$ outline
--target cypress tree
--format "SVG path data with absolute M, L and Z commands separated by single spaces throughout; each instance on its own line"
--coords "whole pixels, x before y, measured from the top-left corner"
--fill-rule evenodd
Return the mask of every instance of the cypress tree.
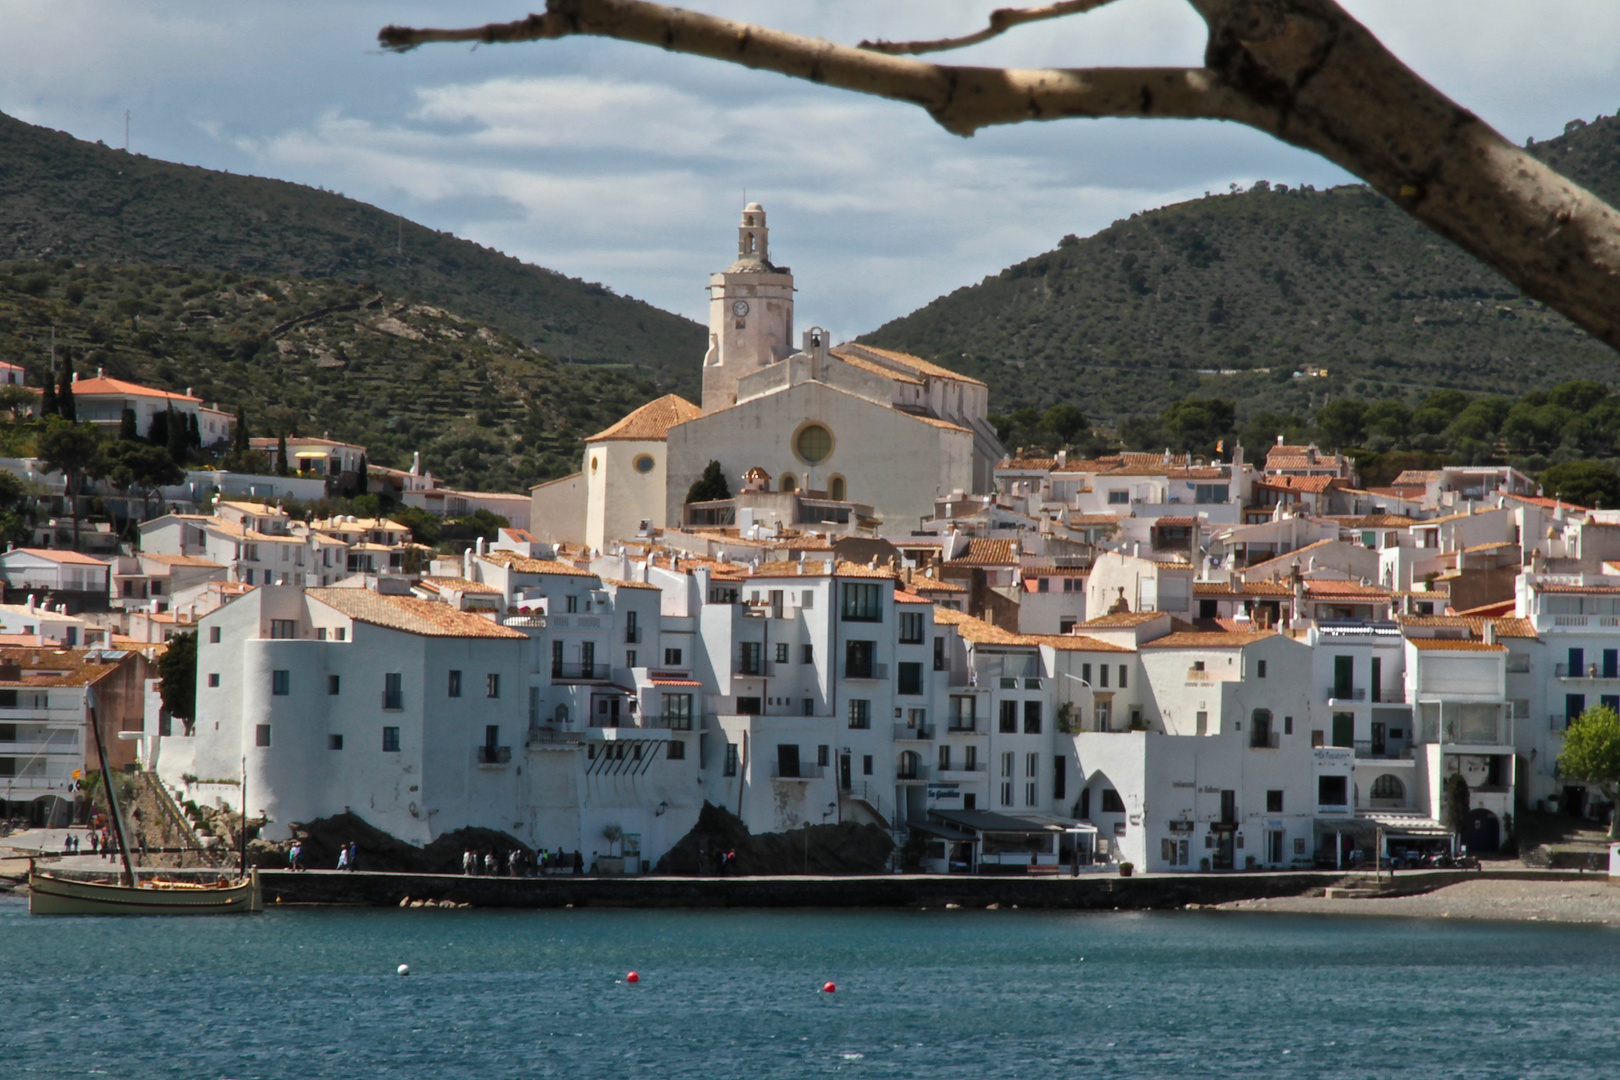
M 59 410 L 54 376 L 46 376 L 41 401 L 41 418 L 59 415 Z
M 248 426 L 245 406 L 238 405 L 233 433 L 233 452 L 238 455 L 246 454 L 250 448 Z
M 188 449 L 194 452 L 201 450 L 202 446 L 200 428 L 196 413 L 188 414 Z
M 369 467 L 367 455 L 363 453 L 360 458 L 358 469 L 358 487 L 357 494 L 362 495 L 367 494 L 369 489 Z
M 169 444 L 169 426 L 170 410 L 154 412 L 148 429 L 147 438 L 149 442 L 156 446 L 167 448 Z
M 64 349 L 64 360 L 60 375 L 60 380 L 57 391 L 57 408 L 61 417 L 70 422 L 76 422 L 76 407 L 73 391 L 73 368 L 71 351 Z
M 132 408 L 124 408 L 121 415 L 119 438 L 122 441 L 139 441 L 139 436 L 136 413 Z
M 175 411 L 171 403 L 167 411 L 167 449 L 172 460 L 178 465 L 186 461 L 189 439 L 188 427 L 184 415 Z
M 287 457 L 286 438 L 284 434 L 278 437 L 277 453 L 275 467 L 277 475 L 285 477 L 290 474 L 289 462 Z

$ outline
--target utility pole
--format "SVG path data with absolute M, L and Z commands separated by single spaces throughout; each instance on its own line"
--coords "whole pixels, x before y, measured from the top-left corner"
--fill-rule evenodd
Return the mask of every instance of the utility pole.
M 130 110 L 126 108 L 125 113 L 125 133 L 124 150 L 126 154 L 129 152 Z
M 396 247 L 396 256 L 402 256 L 402 216 L 396 215 L 397 230 Z

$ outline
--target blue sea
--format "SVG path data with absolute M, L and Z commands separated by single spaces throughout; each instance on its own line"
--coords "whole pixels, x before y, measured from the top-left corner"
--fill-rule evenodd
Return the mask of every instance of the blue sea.
M 273 910 L 259 917 L 78 919 L 32 918 L 18 899 L 0 899 L 0 1069 L 6 1077 L 365 1078 L 465 1080 L 541 1077 L 861 1078 L 1440 1077 L 1614 1077 L 1620 1057 L 1620 930 L 1581 927 L 1211 912 L 1055 914 L 1013 911 L 821 912 Z

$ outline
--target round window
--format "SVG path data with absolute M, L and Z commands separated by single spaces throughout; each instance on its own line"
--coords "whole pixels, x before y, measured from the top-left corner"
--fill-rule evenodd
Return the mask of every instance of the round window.
M 599 462 L 599 459 L 593 455 L 591 459 L 590 466 L 593 472 L 597 470 Z
M 812 465 L 818 464 L 826 459 L 832 451 L 833 442 L 831 433 L 824 427 L 818 424 L 810 424 L 801 429 L 796 440 L 796 450 L 800 458 Z
M 654 467 L 654 459 L 648 455 L 641 455 L 634 459 L 634 468 L 641 473 L 648 473 L 652 471 Z

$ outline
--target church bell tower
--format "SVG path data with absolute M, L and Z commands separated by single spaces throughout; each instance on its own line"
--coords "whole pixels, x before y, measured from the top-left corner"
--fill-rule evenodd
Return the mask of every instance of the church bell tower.
M 736 402 L 738 379 L 787 357 L 793 352 L 793 279 L 789 268 L 775 266 L 769 261 L 767 216 L 759 203 L 750 203 L 744 208 L 738 232 L 738 259 L 723 272 L 710 275 L 710 344 L 704 360 L 702 406 L 705 415 L 729 407 Z

